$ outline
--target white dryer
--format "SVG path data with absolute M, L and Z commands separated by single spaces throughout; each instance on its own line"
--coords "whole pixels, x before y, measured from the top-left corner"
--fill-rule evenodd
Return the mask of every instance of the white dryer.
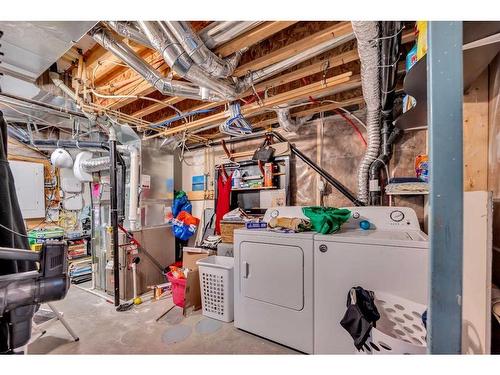
M 314 354 L 350 354 L 355 352 L 352 339 L 339 323 L 346 310 L 347 295 L 350 287 L 361 286 L 366 289 L 388 293 L 423 304 L 427 304 L 428 237 L 421 230 L 415 213 L 411 208 L 393 207 L 354 207 L 349 209 L 353 212 L 352 217 L 342 228 L 340 232 L 329 235 L 316 234 L 314 240 Z M 361 221 L 370 222 L 370 229 L 364 230 L 360 228 Z
M 238 328 L 258 335 L 306 353 L 313 353 L 313 232 L 301 233 L 279 233 L 266 230 L 251 230 L 241 229 L 234 232 L 234 295 L 234 325 Z M 301 206 L 269 209 L 266 213 L 265 220 L 269 220 L 270 216 L 303 217 Z

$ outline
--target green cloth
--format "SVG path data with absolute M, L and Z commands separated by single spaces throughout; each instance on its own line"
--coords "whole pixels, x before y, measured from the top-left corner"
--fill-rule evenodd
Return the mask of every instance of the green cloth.
M 310 219 L 312 226 L 313 230 L 319 233 L 324 234 L 328 234 L 336 232 L 340 229 L 342 224 L 346 222 L 351 216 L 351 211 L 347 209 L 340 209 L 332 207 L 325 207 L 314 206 L 310 207 L 304 207 L 302 208 L 304 215 Z

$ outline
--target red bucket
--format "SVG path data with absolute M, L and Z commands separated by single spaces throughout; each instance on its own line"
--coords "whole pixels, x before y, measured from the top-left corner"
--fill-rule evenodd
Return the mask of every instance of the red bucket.
M 172 273 L 168 272 L 166 275 L 169 282 L 171 283 L 172 287 L 172 295 L 174 304 L 180 307 L 184 307 L 184 300 L 186 283 L 186 279 L 180 279 L 173 277 Z

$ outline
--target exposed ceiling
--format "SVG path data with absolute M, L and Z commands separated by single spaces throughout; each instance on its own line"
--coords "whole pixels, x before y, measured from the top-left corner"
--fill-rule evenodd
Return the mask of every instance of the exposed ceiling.
M 17 21 L 13 22 L 1 21 L 0 28 L 4 34 L 2 38 L 2 51 L 4 54 L 0 71 L 7 72 L 14 76 L 24 77 L 25 79 L 34 81 L 38 77 L 62 56 L 86 34 L 97 22 L 93 21 L 84 21 L 80 22 L 70 21 L 32 22 Z

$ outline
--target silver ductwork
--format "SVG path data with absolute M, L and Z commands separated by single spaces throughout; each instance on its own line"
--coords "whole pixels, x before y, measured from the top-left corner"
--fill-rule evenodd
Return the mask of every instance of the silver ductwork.
M 285 131 L 290 132 L 296 132 L 298 129 L 300 127 L 310 120 L 314 115 L 314 114 L 300 118 L 293 119 L 291 115 L 290 110 L 288 106 L 280 106 L 274 109 L 277 115 L 277 119 L 280 127 L 284 129 Z
M 252 72 L 238 83 L 238 92 L 244 92 L 253 84 L 265 80 L 283 71 L 309 59 L 347 42 L 355 38 L 353 33 L 348 33 L 338 37 L 330 39 L 295 55 L 274 64 Z
M 201 38 L 192 30 L 188 22 L 184 21 L 166 21 L 165 23 L 174 36 L 192 60 L 203 70 L 210 75 L 217 78 L 226 78 L 232 74 L 239 63 L 244 50 L 238 51 L 227 58 L 223 59 L 214 54 L 203 42 Z
M 227 100 L 236 100 L 235 89 L 228 83 L 210 76 L 206 73 L 197 65 L 193 61 L 182 47 L 173 34 L 164 22 L 150 21 L 138 21 L 139 25 L 148 39 L 158 52 L 160 52 L 165 61 L 171 68 L 175 72 L 180 76 L 199 86 L 220 94 Z
M 84 172 L 89 173 L 97 172 L 105 170 L 108 170 L 110 167 L 110 158 L 109 156 L 106 156 L 102 157 L 85 160 L 81 162 L 81 168 Z
M 380 145 L 380 100 L 379 75 L 380 55 L 378 45 L 379 29 L 378 22 L 364 21 L 353 21 L 352 23 L 354 34 L 356 36 L 361 65 L 361 79 L 363 96 L 367 106 L 367 118 L 366 122 L 367 132 L 367 148 L 358 170 L 358 200 L 364 203 L 368 203 L 369 193 L 368 181 L 369 179 L 369 169 L 371 164 L 378 156 Z
M 139 21 L 138 25 L 144 35 L 149 42 L 162 56 L 165 61 L 176 74 L 184 78 L 190 82 L 177 81 L 164 77 L 141 58 L 135 54 L 133 50 L 124 43 L 116 40 L 109 31 L 103 28 L 94 29 L 91 34 L 97 42 L 123 61 L 163 94 L 201 100 L 216 101 L 235 100 L 243 94 L 254 84 L 260 82 L 296 65 L 353 39 L 355 34 L 350 33 L 328 40 L 284 60 L 250 73 L 233 84 L 228 80 L 218 78 L 214 75 L 226 74 L 236 66 L 236 60 L 222 60 L 201 44 L 194 43 L 189 48 L 191 55 L 186 51 L 166 22 Z M 184 23 L 177 23 L 185 25 L 176 29 L 181 35 L 185 31 L 193 37 L 183 38 L 185 46 L 194 40 L 202 41 Z M 191 56 L 196 58 L 200 65 L 195 62 Z M 172 22 L 168 24 L 177 24 Z
M 134 53 L 134 51 L 124 43 L 115 39 L 108 30 L 101 28 L 96 28 L 89 33 L 101 46 L 112 53 L 140 75 L 155 88 L 165 95 L 177 96 L 200 100 L 217 101 L 224 100 L 221 96 L 208 90 L 204 90 L 198 86 L 188 82 L 178 81 L 163 77 L 160 73 L 153 68 L 145 61 Z
M 227 21 L 225 22 L 219 22 L 211 24 L 201 31 L 199 35 L 202 41 L 203 41 L 207 48 L 212 49 L 217 47 L 233 39 L 249 30 L 250 30 L 263 23 L 265 21 Z
M 108 21 L 103 23 L 120 35 L 129 39 L 135 42 L 150 48 L 152 49 L 151 43 L 149 41 L 135 23 L 118 21 Z

